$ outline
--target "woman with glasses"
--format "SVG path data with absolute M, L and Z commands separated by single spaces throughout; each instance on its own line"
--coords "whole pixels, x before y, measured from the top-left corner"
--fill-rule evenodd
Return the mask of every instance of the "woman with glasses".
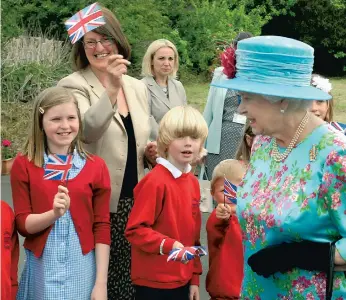
M 144 175 L 144 160 L 154 165 L 156 152 L 155 145 L 151 144 L 147 145 L 150 131 L 147 88 L 143 82 L 126 75 L 131 51 L 129 44 L 116 17 L 107 8 L 101 8 L 106 24 L 86 33 L 82 39 L 74 44 L 72 50 L 72 58 L 75 72 L 61 80 L 58 85 L 71 89 L 77 100 L 83 118 L 84 136 L 87 150 L 103 158 L 108 166 L 111 178 L 112 188 L 110 211 L 111 227 L 111 237 L 110 258 L 108 278 L 108 299 L 134 299 L 134 292 L 130 277 L 130 245 L 124 237 L 124 232 L 128 217 L 133 205 L 133 190 L 137 183 Z
M 208 152 L 206 163 L 206 169 L 208 178 L 211 178 L 215 166 L 225 159 L 234 159 L 237 150 L 242 138 L 244 125 L 247 119 L 236 112 L 239 102 L 239 96 L 237 92 L 231 89 L 221 89 L 211 86 L 209 92 L 207 101 L 203 115 L 208 125 L 210 134 L 208 136 L 205 146 Z M 212 84 L 224 80 L 228 78 L 228 72 L 227 59 L 222 59 L 222 67 L 215 68 Z M 240 32 L 234 40 L 231 47 L 227 48 L 222 55 L 222 57 L 228 56 L 228 49 L 231 49 L 237 45 L 238 41 L 251 37 L 252 37 L 252 34 L 247 32 Z

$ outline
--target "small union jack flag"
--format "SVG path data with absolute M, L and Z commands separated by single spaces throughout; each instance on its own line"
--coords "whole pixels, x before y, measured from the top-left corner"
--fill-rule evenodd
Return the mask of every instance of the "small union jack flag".
M 236 204 L 237 204 L 236 194 L 237 192 L 237 186 L 234 185 L 229 181 L 225 178 L 224 179 L 224 194 L 225 198 L 227 198 L 231 203 Z
M 72 155 L 65 155 L 49 154 L 47 163 L 45 167 L 43 179 L 46 180 L 55 180 L 66 181 L 68 173 L 71 168 L 72 164 Z
M 344 133 L 345 135 L 346 133 L 346 126 L 345 124 L 341 124 L 337 122 L 334 122 L 334 121 L 330 123 L 335 129 Z
M 65 22 L 65 26 L 67 30 L 72 44 L 76 42 L 81 38 L 88 32 L 93 30 L 98 27 L 106 23 L 99 4 L 96 2 L 81 10 Z
M 199 257 L 207 255 L 207 252 L 205 248 L 201 246 L 192 246 L 190 247 L 178 248 L 171 250 L 167 259 L 167 263 L 169 261 L 177 261 L 186 264 L 191 260 L 192 260 L 196 257 Z

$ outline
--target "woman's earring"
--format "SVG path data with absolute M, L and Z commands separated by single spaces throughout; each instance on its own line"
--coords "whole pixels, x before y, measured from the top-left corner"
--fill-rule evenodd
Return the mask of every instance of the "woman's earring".
M 280 109 L 280 111 L 283 115 L 285 112 L 285 110 L 284 109 Z

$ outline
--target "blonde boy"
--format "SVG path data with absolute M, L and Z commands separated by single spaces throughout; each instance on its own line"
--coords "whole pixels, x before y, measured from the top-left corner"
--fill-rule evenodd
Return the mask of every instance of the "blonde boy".
M 245 167 L 243 163 L 233 159 L 229 159 L 220 162 L 214 169 L 211 182 L 211 193 L 213 197 L 218 204 L 218 208 L 214 209 L 209 218 L 206 225 L 207 233 L 209 256 L 209 269 L 206 280 L 206 287 L 211 299 L 238 299 L 240 295 L 241 284 L 243 276 L 243 260 L 242 239 L 241 232 L 237 217 L 234 215 L 230 217 L 232 209 L 234 211 L 236 205 L 227 200 L 224 200 L 224 186 L 225 178 L 235 186 L 239 185 L 245 173 Z
M 129 218 L 125 234 L 132 246 L 132 256 L 131 277 L 136 289 L 136 300 L 179 299 L 183 300 L 194 299 L 199 300 L 199 275 L 203 272 L 199 258 L 185 265 L 178 262 L 167 262 L 167 255 L 172 249 L 187 246 L 200 245 L 199 239 L 200 235 L 201 217 L 199 209 L 200 193 L 198 181 L 192 173 L 190 163 L 199 156 L 208 133 L 207 125 L 202 116 L 196 109 L 188 106 L 180 106 L 172 109 L 164 116 L 160 123 L 157 143 L 159 156 L 156 167 L 141 180 L 134 190 L 134 205 Z

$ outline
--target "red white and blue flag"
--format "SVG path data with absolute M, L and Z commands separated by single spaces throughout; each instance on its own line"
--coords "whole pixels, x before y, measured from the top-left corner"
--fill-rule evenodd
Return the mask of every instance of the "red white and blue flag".
M 172 250 L 171 250 L 167 259 L 167 263 L 169 261 L 174 261 L 181 262 L 185 264 L 187 264 L 191 259 L 192 261 L 195 257 L 199 257 L 207 255 L 207 252 L 205 248 L 201 246 L 192 246 L 190 247 L 177 248 Z
M 237 190 L 237 186 L 234 185 L 229 181 L 225 178 L 224 179 L 224 195 L 231 203 L 236 204 L 237 204 L 237 200 L 236 196 Z
M 336 122 L 334 122 L 334 121 L 330 123 L 335 129 L 344 133 L 345 135 L 346 133 L 346 125 L 344 124 L 343 124 Z
M 51 154 L 48 156 L 48 160 L 45 166 L 43 179 L 46 180 L 55 180 L 66 181 L 68 174 L 68 173 L 72 166 L 72 160 L 73 156 L 71 155 L 63 155 Z
M 93 30 L 98 27 L 103 25 L 106 23 L 102 13 L 101 8 L 97 2 L 96 2 L 81 10 L 65 22 L 65 26 L 67 30 L 72 44 L 76 42 L 81 38 L 88 32 Z

